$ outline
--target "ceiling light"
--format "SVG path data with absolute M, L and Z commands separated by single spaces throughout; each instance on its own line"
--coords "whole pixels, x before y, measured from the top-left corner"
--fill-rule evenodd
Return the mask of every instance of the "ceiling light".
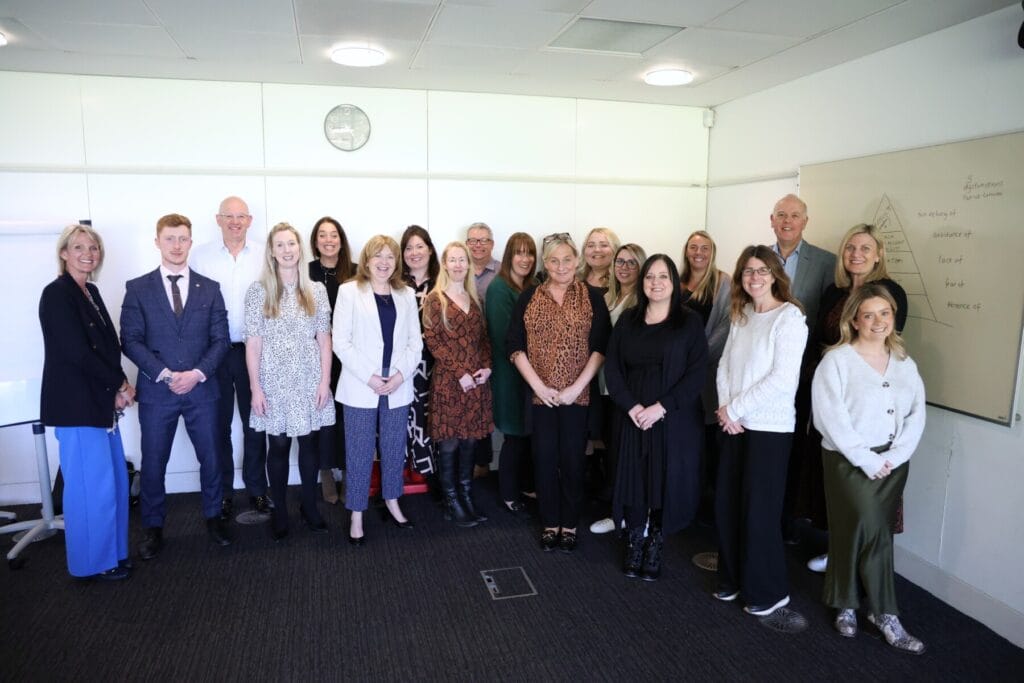
M 672 86 L 688 84 L 693 81 L 694 77 L 692 73 L 688 71 L 680 69 L 664 69 L 648 72 L 644 77 L 644 82 L 649 85 L 662 86 Z
M 333 62 L 344 66 L 363 67 L 377 66 L 385 63 L 387 58 L 383 51 L 369 47 L 353 47 L 340 47 L 332 50 L 330 57 Z
M 0 33 L 0 47 L 5 46 L 9 43 L 6 37 L 3 33 Z

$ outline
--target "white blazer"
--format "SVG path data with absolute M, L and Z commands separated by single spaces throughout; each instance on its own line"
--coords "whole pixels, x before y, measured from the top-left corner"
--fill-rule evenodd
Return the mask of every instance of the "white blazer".
M 372 289 L 368 284 L 360 285 L 353 280 L 340 285 L 333 320 L 333 350 L 343 365 L 335 397 L 338 402 L 355 408 L 377 408 L 379 396 L 367 385 L 371 375 L 379 373 L 384 350 L 384 344 L 378 312 Z M 409 286 L 399 290 L 394 290 L 392 294 L 396 310 L 396 321 L 393 336 L 393 348 L 390 366 L 401 372 L 404 380 L 394 393 L 389 396 L 389 408 L 411 404 L 414 396 L 413 378 L 422 355 L 422 342 L 418 309 L 414 292 Z

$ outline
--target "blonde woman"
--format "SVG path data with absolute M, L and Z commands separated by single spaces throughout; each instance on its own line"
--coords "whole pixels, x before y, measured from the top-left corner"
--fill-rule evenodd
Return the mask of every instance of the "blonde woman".
M 840 341 L 824 355 L 811 383 L 815 425 L 822 435 L 822 459 L 830 527 L 829 556 L 825 577 L 824 602 L 838 611 L 834 624 L 841 636 L 853 637 L 857 630 L 856 610 L 866 598 L 869 620 L 880 629 L 890 646 L 915 654 L 924 653 L 925 645 L 906 632 L 899 620 L 896 601 L 891 523 L 908 477 L 908 462 L 917 447 L 925 426 L 925 391 L 915 363 L 907 356 L 896 328 L 898 311 L 895 299 L 883 284 L 873 283 L 856 288 L 845 304 L 839 323 Z
M 378 235 L 367 240 L 361 253 L 355 278 L 341 285 L 333 323 L 333 347 L 343 366 L 336 398 L 343 406 L 345 426 L 347 487 L 346 506 L 351 512 L 349 534 L 349 543 L 358 546 L 364 545 L 363 513 L 368 506 L 370 477 L 379 434 L 382 495 L 393 522 L 401 529 L 411 529 L 413 525 L 403 514 L 398 502 L 403 491 L 402 472 L 406 455 L 406 439 L 409 408 L 414 396 L 413 379 L 420 362 L 423 348 L 416 297 L 401 275 L 401 253 L 398 243 L 388 236 Z
M 293 437 L 298 439 L 301 494 L 300 516 L 314 533 L 326 533 L 327 527 L 317 508 L 317 479 L 319 460 L 314 432 L 335 424 L 335 408 L 331 396 L 331 308 L 326 288 L 322 283 L 310 281 L 303 255 L 302 240 L 296 229 L 286 223 L 277 223 L 268 234 L 262 275 L 248 289 L 245 300 L 246 358 L 252 392 L 250 426 L 268 437 L 268 477 L 275 503 L 272 514 L 271 535 L 277 541 L 288 534 L 287 493 L 290 449 Z
M 441 259 L 441 269 L 434 287 L 423 304 L 423 332 L 424 340 L 435 361 L 431 382 L 431 410 L 428 417 L 428 430 L 431 438 L 438 446 L 439 478 L 447 517 L 459 526 L 470 527 L 488 519 L 477 508 L 472 497 L 474 451 L 477 440 L 484 438 L 493 431 L 491 388 L 488 381 L 491 374 L 491 349 L 482 307 L 476 291 L 469 252 L 462 242 L 452 242 L 445 247 Z
M 613 264 L 614 258 L 620 247 L 621 243 L 619 238 L 614 231 L 606 227 L 598 227 L 592 229 L 587 235 L 583 243 L 582 256 L 582 263 L 579 268 L 578 278 L 583 282 L 602 291 L 609 309 L 617 297 L 617 291 L 618 285 L 613 274 Z

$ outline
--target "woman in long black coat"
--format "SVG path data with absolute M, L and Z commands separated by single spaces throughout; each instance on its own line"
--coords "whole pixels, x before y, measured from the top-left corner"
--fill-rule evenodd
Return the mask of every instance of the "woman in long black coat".
M 629 530 L 623 568 L 627 576 L 653 581 L 660 576 L 663 536 L 685 528 L 694 518 L 699 500 L 699 468 L 704 429 L 701 396 L 707 368 L 708 348 L 701 317 L 682 305 L 678 272 L 672 260 L 662 253 L 649 257 L 642 267 L 636 305 L 622 314 L 611 335 L 604 372 L 610 396 L 617 407 L 613 437 L 619 442 L 619 458 L 613 502 L 613 515 L 617 527 L 624 517 Z

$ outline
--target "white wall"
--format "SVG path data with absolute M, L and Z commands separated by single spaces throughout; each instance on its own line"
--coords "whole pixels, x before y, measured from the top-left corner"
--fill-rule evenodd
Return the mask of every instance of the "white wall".
M 64 224 L 90 217 L 105 239 L 108 257 L 98 284 L 114 319 L 118 319 L 125 281 L 157 266 L 153 227 L 158 216 L 176 211 L 192 218 L 196 244 L 219 237 L 214 218 L 220 199 L 233 193 L 247 199 L 254 218 L 252 232 L 262 239 L 270 225 L 287 220 L 305 234 L 319 216 L 332 215 L 344 224 L 354 250 L 378 232 L 398 237 L 411 222 L 428 227 L 438 248 L 463 234 L 469 223 L 484 220 L 495 229 L 497 258 L 509 233 L 522 230 L 537 236 L 568 229 L 580 240 L 589 228 L 604 224 L 648 248 L 675 254 L 688 231 L 704 226 L 707 137 L 699 109 L 553 98 L 358 88 L 74 76 L 0 72 L 0 248 L 8 258 L 4 276 L 24 291 L 1 332 L 0 382 L 38 377 L 43 362 L 36 311 L 39 290 L 55 276 L 53 245 Z M 40 496 L 29 428 L 0 429 L 0 503 L 34 502 Z M 371 119 L 372 133 L 367 146 L 351 154 L 334 149 L 323 137 L 323 118 L 334 105 L 349 102 L 362 107 Z M 197 464 L 183 429 L 179 431 L 168 470 L 169 491 L 198 490 Z M 138 417 L 132 409 L 121 423 L 128 456 L 139 465 Z M 57 446 L 50 434 L 51 471 L 56 472 Z M 235 418 L 236 463 L 240 462 L 240 426 Z
M 1015 43 L 1021 14 L 1015 6 L 943 31 L 719 107 L 712 135 L 709 171 L 708 226 L 721 244 L 722 264 L 729 269 L 745 243 L 773 240 L 767 219 L 776 198 L 797 188 L 796 170 L 803 165 L 1024 129 L 1024 54 Z M 897 537 L 897 568 L 903 575 L 1017 643 L 1024 646 L 1024 525 L 1020 524 L 1024 465 L 1024 428 L 1019 421 L 1011 429 L 930 407 L 926 434 L 912 462 L 906 494 L 906 533 Z M 807 239 L 815 242 L 814 207 L 810 206 Z M 912 628 L 914 615 L 905 615 Z

